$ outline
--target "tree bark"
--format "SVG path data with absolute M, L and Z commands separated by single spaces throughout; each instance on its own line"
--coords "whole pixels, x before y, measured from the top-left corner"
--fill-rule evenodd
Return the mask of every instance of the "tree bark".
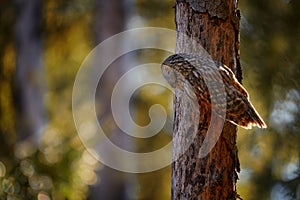
M 24 0 L 17 0 L 15 1 L 17 17 L 16 18 L 16 29 L 15 29 L 16 45 L 16 98 L 15 98 L 20 118 L 18 120 L 19 140 L 30 139 L 36 142 L 40 139 L 45 122 L 45 114 L 43 100 L 45 80 L 44 77 L 44 68 L 42 58 L 42 44 L 41 21 L 41 0 L 35 0 L 30 1 Z
M 197 133 L 192 139 L 188 136 L 189 133 L 184 131 L 186 124 L 199 122 L 189 122 L 186 116 L 190 112 L 185 97 L 182 93 L 176 91 L 174 98 L 174 113 L 173 148 L 172 183 L 172 199 L 236 199 L 238 196 L 236 190 L 237 173 L 240 170 L 237 152 L 236 141 L 236 126 L 226 121 L 221 134 L 212 150 L 204 157 L 199 157 L 199 150 L 207 134 L 211 119 L 209 117 L 198 123 Z M 240 18 L 236 0 L 176 0 L 176 21 L 177 39 L 176 52 L 179 53 L 201 54 L 201 46 L 206 50 L 213 59 L 222 63 L 230 67 L 240 82 L 242 78 L 239 56 L 239 22 Z M 189 138 L 192 140 L 189 146 L 184 151 L 184 146 Z M 184 152 L 178 158 L 178 152 Z M 214 124 L 216 129 L 219 124 Z M 200 113 L 204 111 L 200 109 Z

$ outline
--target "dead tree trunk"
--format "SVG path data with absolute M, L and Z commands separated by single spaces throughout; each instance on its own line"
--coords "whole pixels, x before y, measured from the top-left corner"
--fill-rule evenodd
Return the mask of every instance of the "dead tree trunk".
M 16 18 L 16 29 L 15 29 L 16 45 L 16 98 L 15 98 L 20 118 L 18 120 L 18 130 L 20 130 L 19 137 L 20 140 L 32 138 L 36 143 L 42 133 L 42 129 L 45 124 L 45 114 L 43 102 L 44 88 L 45 79 L 44 78 L 44 70 L 42 58 L 42 44 L 41 21 L 41 1 L 37 0 L 28 1 L 24 0 L 17 0 L 15 1 L 17 17 Z
M 188 104 L 184 101 L 184 97 L 181 93 L 177 92 L 174 98 L 174 109 L 175 113 L 173 137 L 173 152 L 172 181 L 172 199 L 237 199 L 236 189 L 237 173 L 240 171 L 236 143 L 236 126 L 228 122 L 225 122 L 222 133 L 217 142 L 210 152 L 203 158 L 199 158 L 199 151 L 209 128 L 210 118 L 205 121 L 200 121 L 195 137 L 190 141 L 190 145 L 185 152 L 183 146 L 188 138 L 187 134 L 181 126 L 190 122 L 185 121 L 184 115 L 187 111 Z M 196 46 L 202 46 L 210 55 L 213 59 L 222 63 L 230 67 L 235 74 L 238 80 L 241 81 L 241 71 L 239 59 L 239 12 L 237 9 L 237 1 L 233 0 L 202 0 L 198 1 L 190 0 L 176 0 L 176 7 L 177 53 L 190 53 L 197 54 L 200 48 Z M 178 158 L 175 152 L 183 152 L 183 154 Z
M 111 124 L 114 120 L 110 109 L 112 92 L 115 84 L 120 76 L 126 71 L 126 58 L 120 58 L 109 66 L 99 82 L 99 83 L 96 95 L 97 101 L 98 118 L 99 122 L 104 129 L 110 140 L 124 148 L 130 148 L 131 142 L 124 132 L 123 132 L 114 125 L 110 127 L 106 127 L 105 124 Z M 112 36 L 125 30 L 126 25 L 129 12 L 130 4 L 126 4 L 126 0 L 113 0 L 109 1 L 103 0 L 95 0 L 96 11 L 95 20 L 95 41 L 97 45 Z M 132 179 L 126 173 L 120 172 L 105 165 L 98 173 L 99 179 L 102 181 L 91 187 L 91 192 L 90 199 L 95 199 L 120 200 L 129 199 L 128 190 L 130 190 L 127 178 Z M 124 45 L 124 41 L 118 41 L 112 49 L 120 49 Z

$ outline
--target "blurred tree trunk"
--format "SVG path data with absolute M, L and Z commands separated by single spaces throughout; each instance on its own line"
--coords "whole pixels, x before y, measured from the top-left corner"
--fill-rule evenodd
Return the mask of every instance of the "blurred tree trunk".
M 112 92 L 118 79 L 126 70 L 126 65 L 127 59 L 123 58 L 120 58 L 111 64 L 99 81 L 97 90 L 96 99 L 97 104 L 96 106 L 99 123 L 111 141 L 124 149 L 128 149 L 131 146 L 129 137 L 119 129 L 115 123 L 110 109 Z M 106 39 L 125 30 L 127 19 L 129 14 L 130 4 L 125 4 L 125 0 L 113 0 L 109 1 L 105 0 L 96 0 L 95 33 L 95 44 L 97 45 Z M 91 193 L 90 198 L 96 200 L 101 199 L 110 200 L 129 199 L 129 185 L 128 183 L 129 175 L 106 166 L 103 166 L 98 173 L 99 181 L 97 184 L 91 187 Z M 115 46 L 111 48 L 113 51 L 123 46 L 125 41 L 114 41 Z M 110 54 L 114 54 L 116 52 L 109 52 Z
M 203 158 L 199 158 L 199 150 L 207 133 L 210 122 L 207 118 L 206 121 L 201 121 L 196 134 L 187 150 L 177 160 L 174 152 L 173 153 L 172 180 L 172 199 L 201 199 L 205 200 L 212 199 L 237 199 L 236 189 L 237 173 L 240 171 L 236 144 L 236 126 L 228 122 L 225 122 L 221 135 L 212 150 Z M 191 53 L 201 55 L 197 46 L 202 46 L 210 55 L 213 59 L 222 63 L 230 67 L 235 74 L 239 81 L 241 81 L 241 71 L 239 57 L 239 12 L 237 9 L 237 1 L 233 0 L 202 0 L 198 1 L 190 0 L 176 0 L 176 7 L 177 52 Z M 175 95 L 174 101 L 175 117 L 174 121 L 173 146 L 174 151 L 180 151 L 183 149 L 182 145 L 186 143 L 187 133 L 180 132 L 182 126 L 188 122 L 182 122 L 184 114 L 188 109 L 187 105 L 184 101 L 184 96 L 178 92 Z M 192 37 L 194 43 L 190 42 Z M 186 134 L 186 138 L 181 136 Z
M 43 103 L 44 86 L 45 81 L 42 54 L 41 14 L 42 10 L 41 0 L 15 0 L 16 12 L 16 26 L 15 30 L 16 46 L 16 87 L 15 100 L 19 116 L 17 125 L 18 127 L 20 140 L 29 139 L 29 138 L 36 142 L 41 136 L 45 121 L 45 115 Z

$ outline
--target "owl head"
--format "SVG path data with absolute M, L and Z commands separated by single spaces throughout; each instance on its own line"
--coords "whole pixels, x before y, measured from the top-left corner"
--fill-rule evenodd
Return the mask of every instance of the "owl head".
M 173 54 L 164 60 L 161 66 L 162 73 L 164 77 L 168 82 L 171 86 L 175 88 L 178 84 L 180 82 L 181 82 L 188 77 L 194 67 L 193 66 L 190 62 L 190 57 L 186 54 Z

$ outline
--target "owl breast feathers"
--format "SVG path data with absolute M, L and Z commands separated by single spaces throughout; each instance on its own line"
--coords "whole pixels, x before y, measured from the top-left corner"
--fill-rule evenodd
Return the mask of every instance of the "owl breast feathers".
M 172 87 L 180 90 L 188 94 L 192 92 L 194 97 L 200 106 L 209 108 L 228 121 L 244 128 L 249 129 L 253 126 L 257 126 L 261 128 L 266 128 L 266 125 L 249 100 L 249 96 L 245 88 L 238 82 L 233 73 L 228 67 L 222 64 L 215 62 L 211 59 L 197 56 L 193 56 L 186 54 L 175 54 L 168 57 L 162 64 L 162 72 L 164 77 Z

